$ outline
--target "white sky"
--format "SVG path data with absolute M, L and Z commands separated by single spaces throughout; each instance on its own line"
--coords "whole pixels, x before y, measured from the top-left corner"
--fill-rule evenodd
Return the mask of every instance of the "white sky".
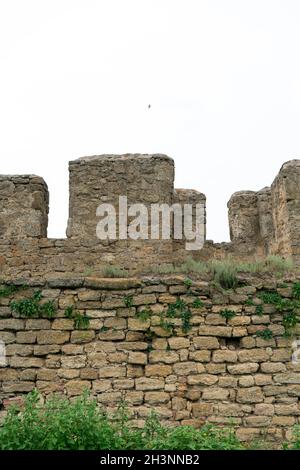
M 65 237 L 68 207 L 68 161 L 86 155 L 133 152 L 150 153 L 165 153 L 176 160 L 176 186 L 197 189 L 207 195 L 208 238 L 220 241 L 228 239 L 227 202 L 233 192 L 243 189 L 257 190 L 271 183 L 283 162 L 300 156 L 300 0 L 0 0 L 0 173 L 35 173 L 44 177 L 50 189 L 49 237 Z

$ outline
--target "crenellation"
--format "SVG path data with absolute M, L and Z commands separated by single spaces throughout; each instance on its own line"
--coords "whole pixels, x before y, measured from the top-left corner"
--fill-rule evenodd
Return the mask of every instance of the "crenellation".
M 9 239 L 40 238 L 47 237 L 48 214 L 49 208 L 49 197 L 47 185 L 42 178 L 34 175 L 0 175 L 0 238 Z
M 48 206 L 49 200 L 47 185 L 41 177 L 30 175 L 0 176 L 0 267 L 3 275 L 28 278 L 34 274 L 43 275 L 55 272 L 83 274 L 87 270 L 99 275 L 106 265 L 117 265 L 133 273 L 141 271 L 145 272 L 158 264 L 181 264 L 191 257 L 197 260 L 223 259 L 229 257 L 244 261 L 258 260 L 270 255 L 278 255 L 292 260 L 296 265 L 300 265 L 300 160 L 291 160 L 283 165 L 271 186 L 257 191 L 238 191 L 233 194 L 228 203 L 228 213 L 231 242 L 217 243 L 206 239 L 206 198 L 203 193 L 190 189 L 178 189 L 174 187 L 174 161 L 170 157 L 160 154 L 126 154 L 122 155 L 102 155 L 80 158 L 70 162 L 70 200 L 67 239 L 47 239 Z M 197 205 L 203 208 L 200 231 L 205 243 L 201 249 L 187 251 L 187 238 L 184 233 L 182 239 L 177 239 L 173 225 L 175 207 L 183 208 L 188 204 L 192 206 L 193 224 L 191 229 L 195 229 L 195 215 Z M 127 210 L 133 204 L 143 204 L 148 212 L 148 226 L 142 228 L 146 237 L 137 235 L 136 240 L 128 236 L 133 216 L 124 212 L 124 206 L 120 205 L 119 196 L 126 198 Z M 96 211 L 99 204 L 113 204 L 116 216 L 116 239 L 98 239 L 97 228 L 102 216 Z M 160 211 L 165 207 L 170 208 L 170 239 L 162 239 L 160 230 L 154 238 L 151 230 L 162 218 L 151 219 L 151 210 L 156 204 Z

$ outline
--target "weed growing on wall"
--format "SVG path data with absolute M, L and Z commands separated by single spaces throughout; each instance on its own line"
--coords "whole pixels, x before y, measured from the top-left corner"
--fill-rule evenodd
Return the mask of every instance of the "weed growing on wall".
M 260 337 L 265 340 L 269 340 L 273 338 L 273 333 L 270 329 L 266 328 L 267 329 L 257 331 L 256 335 L 259 337 Z
M 65 316 L 70 319 L 74 319 L 74 328 L 77 329 L 86 329 L 88 328 L 90 323 L 90 319 L 86 315 L 79 312 L 74 309 L 74 306 L 68 306 L 65 310 Z
M 220 315 L 227 320 L 229 320 L 237 315 L 236 314 L 234 311 L 227 309 L 220 311 Z
M 285 329 L 285 336 L 291 336 L 295 327 L 297 326 L 298 322 L 298 315 L 297 311 L 300 307 L 300 282 L 293 283 L 292 294 L 293 298 L 291 299 L 282 297 L 278 292 L 267 291 L 263 291 L 258 295 L 264 304 L 274 305 L 276 311 L 282 313 L 283 315 L 282 323 Z M 263 314 L 263 305 L 257 305 L 256 310 L 259 308 L 259 314 Z
M 47 302 L 41 303 L 42 295 L 40 291 L 35 291 L 31 297 L 22 299 L 16 300 L 11 301 L 10 306 L 12 311 L 24 317 L 30 318 L 35 316 L 42 317 L 52 318 L 56 312 L 56 308 L 55 304 L 53 300 Z

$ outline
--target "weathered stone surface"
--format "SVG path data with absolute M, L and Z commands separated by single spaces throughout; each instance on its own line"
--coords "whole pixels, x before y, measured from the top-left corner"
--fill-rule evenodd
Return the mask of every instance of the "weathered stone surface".
M 17 368 L 34 367 L 38 367 L 36 368 L 42 367 L 44 363 L 43 359 L 32 357 L 18 357 L 17 356 L 9 358 L 9 363 L 10 367 Z
M 16 339 L 17 343 L 28 344 L 32 344 L 36 342 L 37 334 L 36 332 L 31 332 L 33 331 L 27 332 L 27 331 L 25 332 L 21 331 L 16 333 Z
M 213 362 L 220 363 L 228 362 L 229 363 L 235 363 L 237 360 L 237 354 L 235 351 L 225 350 L 220 350 L 218 351 L 214 351 L 213 354 L 212 358 Z
M 45 331 L 41 330 L 43 331 L 38 331 L 37 336 L 37 343 L 40 344 L 61 344 L 66 343 L 69 339 L 70 335 L 68 332 L 54 331 L 47 330 Z
M 227 326 L 200 326 L 198 331 L 199 335 L 206 336 L 226 337 L 230 337 L 232 334 L 232 328 Z
M 67 392 L 69 396 L 81 395 L 84 391 L 90 389 L 92 384 L 88 381 L 84 380 L 72 380 L 68 382 L 67 382 L 65 386 Z
M 125 377 L 126 375 L 126 367 L 115 365 L 109 365 L 111 366 L 106 366 L 102 367 L 99 371 L 99 378 L 109 378 L 114 377 L 118 378 Z
M 147 354 L 140 352 L 136 352 L 130 351 L 128 357 L 128 363 L 135 364 L 140 364 L 144 365 L 147 364 Z
M 218 376 L 214 375 L 206 374 L 202 373 L 204 374 L 194 375 L 192 375 L 188 376 L 187 381 L 189 385 L 213 385 L 218 382 Z
M 219 342 L 217 338 L 213 337 L 204 337 L 198 336 L 200 337 L 194 337 L 193 340 L 194 345 L 196 349 L 218 349 L 219 347 Z
M 251 349 L 247 350 L 239 351 L 238 356 L 240 362 L 263 362 L 268 360 L 270 355 L 266 350 L 262 349 Z
M 23 330 L 24 328 L 24 320 L 17 319 L 13 319 L 9 318 L 11 319 L 0 319 L 0 330 Z
M 50 328 L 51 326 L 51 324 L 49 320 L 43 319 L 30 319 L 26 321 L 26 327 L 25 325 L 26 330 L 45 330 Z
M 251 387 L 247 388 L 239 389 L 237 393 L 237 402 L 242 403 L 258 403 L 262 402 L 264 398 L 261 389 L 258 387 Z
M 95 337 L 95 332 L 93 331 L 89 331 L 79 330 L 77 331 L 72 331 L 71 336 L 71 342 L 77 344 L 87 343 L 92 341 Z
M 259 364 L 255 363 L 242 363 L 244 364 L 228 365 L 227 368 L 230 374 L 251 374 L 257 372 L 257 371 L 259 368 Z
M 210 388 L 204 390 L 202 394 L 202 399 L 205 400 L 225 400 L 227 399 L 229 395 L 229 391 L 226 389 L 214 387 L 210 387 Z
M 6 176 L 0 175 L 0 237 L 9 239 L 14 238 L 21 239 L 47 237 L 48 211 L 48 204 L 49 198 L 47 186 L 44 180 L 40 177 L 34 175 L 12 176 Z
M 179 357 L 177 353 L 173 351 L 162 351 L 154 350 L 149 353 L 149 362 L 151 363 L 155 363 L 160 362 L 168 364 L 172 364 L 179 361 Z
M 136 390 L 146 391 L 151 390 L 156 390 L 163 389 L 165 384 L 164 380 L 145 377 L 141 377 L 136 379 Z
M 178 349 L 189 348 L 190 344 L 190 342 L 188 338 L 177 337 L 173 337 L 168 339 L 168 343 L 170 347 L 170 349 L 174 349 L 176 350 Z
M 165 377 L 171 374 L 172 372 L 172 367 L 168 365 L 156 364 L 150 364 L 145 366 L 145 373 L 146 377 Z

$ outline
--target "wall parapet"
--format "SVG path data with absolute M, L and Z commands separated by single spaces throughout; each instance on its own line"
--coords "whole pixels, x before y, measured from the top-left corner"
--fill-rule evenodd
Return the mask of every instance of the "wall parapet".
M 16 276 L 27 278 L 52 273 L 75 273 L 84 276 L 87 271 L 99 276 L 107 265 L 118 266 L 132 273 L 151 271 L 152 266 L 170 264 L 179 265 L 191 257 L 197 260 L 221 259 L 231 257 L 239 261 L 255 261 L 270 255 L 276 255 L 291 259 L 296 266 L 300 266 L 300 197 L 300 160 L 292 160 L 284 164 L 271 186 L 258 191 L 240 191 L 233 194 L 228 203 L 231 243 L 214 243 L 206 239 L 206 198 L 203 193 L 190 189 L 175 189 L 174 184 L 174 162 L 170 157 L 160 154 L 126 154 L 85 157 L 70 162 L 70 197 L 67 239 L 47 239 L 47 231 L 49 198 L 47 186 L 42 178 L 34 175 L 0 176 L 0 270 L 2 274 L 12 278 Z M 197 204 L 204 208 L 201 224 L 201 236 L 205 241 L 202 248 L 191 251 L 187 250 L 186 238 L 176 239 L 172 230 L 169 239 L 140 239 L 120 238 L 117 224 L 117 239 L 97 239 L 97 207 L 101 204 L 113 204 L 118 217 L 118 196 L 126 196 L 129 205 L 139 203 L 148 208 L 155 204 L 173 206 L 192 205 L 194 215 Z M 126 234 L 129 225 L 125 225 Z

